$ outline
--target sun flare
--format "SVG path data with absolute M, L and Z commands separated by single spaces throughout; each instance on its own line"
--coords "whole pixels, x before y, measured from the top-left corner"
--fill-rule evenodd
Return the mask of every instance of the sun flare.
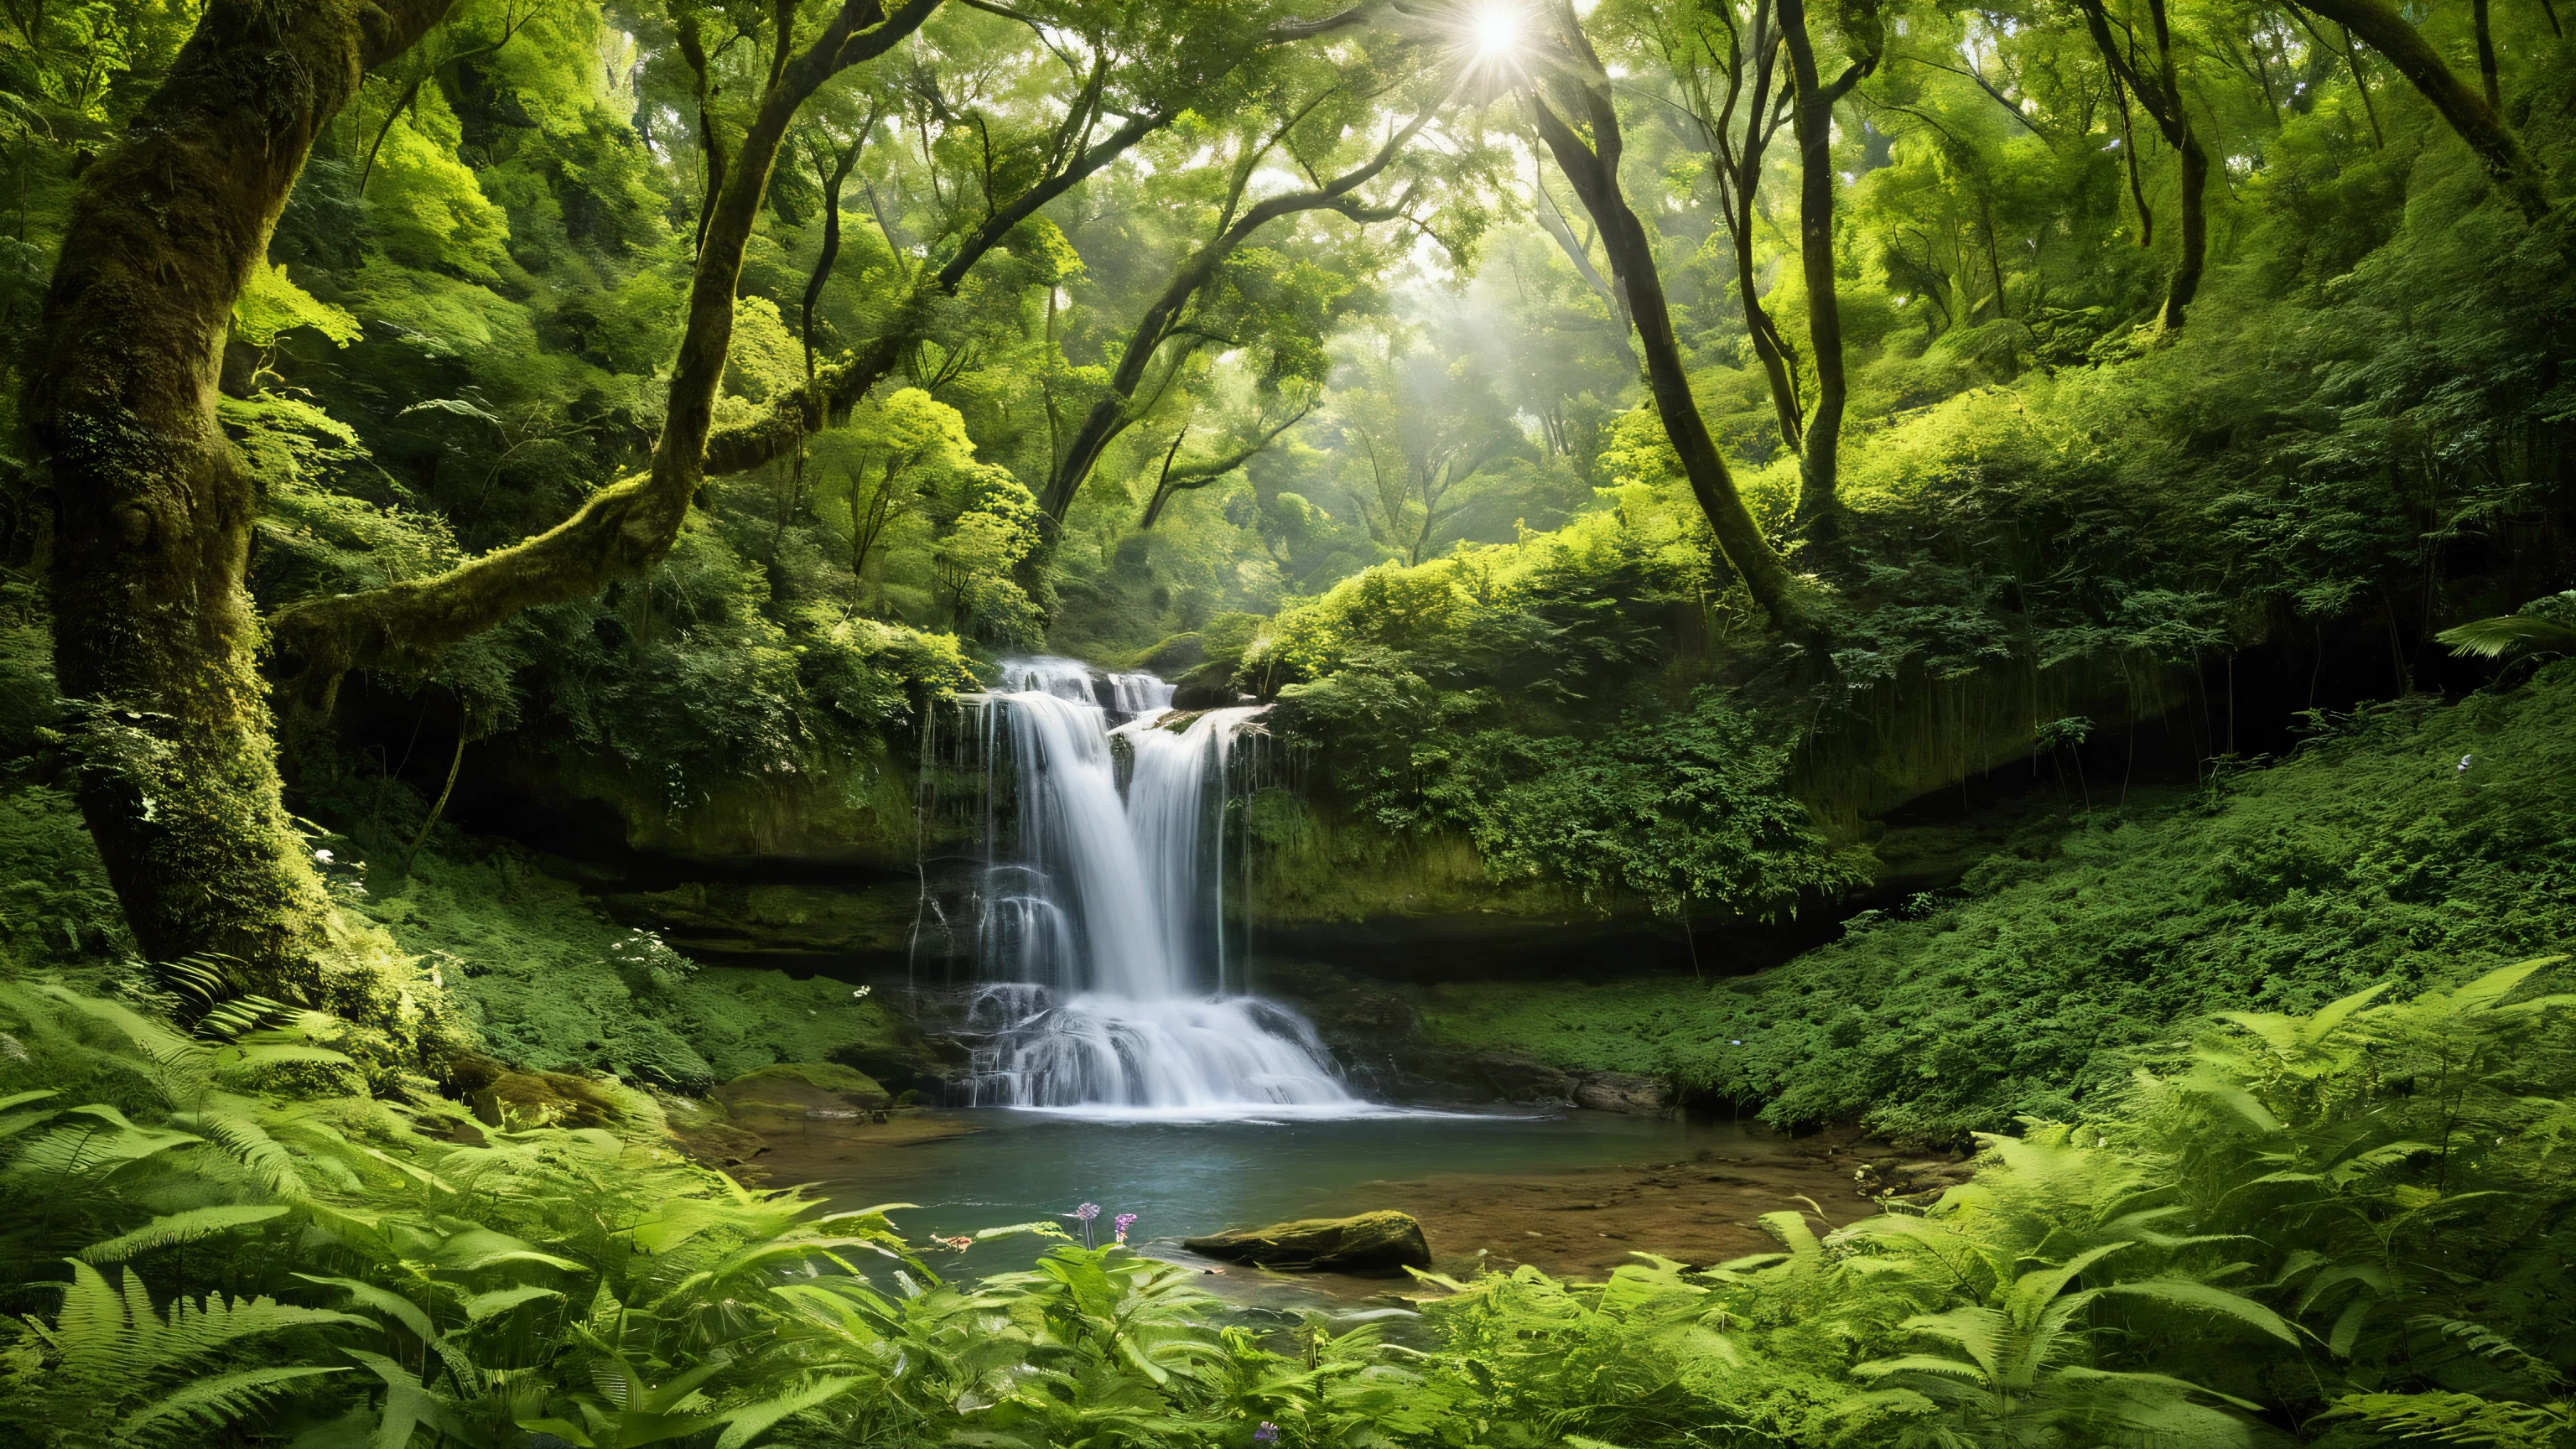
M 1523 18 L 1517 7 L 1504 3 L 1489 3 L 1480 7 L 1472 18 L 1472 36 L 1478 58 L 1489 63 L 1509 58 L 1520 49 L 1524 32 Z

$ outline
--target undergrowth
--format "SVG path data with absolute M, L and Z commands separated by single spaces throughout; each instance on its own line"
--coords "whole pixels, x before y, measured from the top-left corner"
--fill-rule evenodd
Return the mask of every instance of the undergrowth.
M 1427 1001 L 1426 1029 L 1453 1045 L 1523 1049 L 1565 1067 L 1663 1073 L 1691 1091 L 1754 1104 L 1783 1127 L 1856 1119 L 1899 1137 L 1948 1141 L 2032 1113 L 2065 1118 L 2164 1050 L 2175 1023 L 2227 1008 L 2303 1011 L 2376 981 L 2414 990 L 2576 942 L 2576 734 L 2576 665 L 2559 663 L 2518 689 L 2448 704 L 2417 696 L 2344 719 L 2280 763 L 2230 775 L 2179 809 L 2097 812 L 2036 856 L 1995 855 L 1913 918 L 1856 917 L 1841 940 L 1767 973 L 1720 982 L 1557 982 L 1441 988 Z
M 37 1449 L 288 1442 L 297 1449 L 824 1445 L 1141 1449 L 1595 1446 L 2005 1446 L 2475 1443 L 2556 1449 L 2576 1424 L 2566 1263 L 2575 997 L 2545 994 L 2548 962 L 2526 962 L 2397 1006 L 2377 986 L 2304 1015 L 2233 1014 L 2078 1118 L 1987 1139 L 1971 1182 L 1822 1235 L 1796 1210 L 1764 1218 L 1782 1251 L 1701 1268 L 1645 1254 L 1601 1283 L 1563 1283 L 1530 1268 L 1467 1280 L 1423 1276 L 1407 1308 L 1334 1318 L 1236 1310 L 1196 1289 L 1195 1275 L 1124 1247 L 1045 1246 L 1029 1271 L 944 1283 L 933 1260 L 969 1240 L 908 1241 L 885 1206 L 838 1212 L 796 1191 L 750 1192 L 675 1155 L 651 1096 L 603 1086 L 601 1126 L 499 1131 L 434 1096 L 369 1097 L 339 1021 L 256 998 L 197 999 L 192 1029 L 163 1015 L 188 977 L 133 974 L 80 989 L 11 961 L 0 973 L 0 1300 L 0 1422 Z M 1400 1348 L 1380 1334 L 1418 1308 L 1424 1333 Z M 1049 1223 L 986 1232 L 1062 1239 Z
M 649 933 L 615 925 L 568 882 L 546 874 L 514 847 L 451 837 L 446 853 L 419 856 L 408 873 L 371 874 L 389 882 L 360 901 L 361 909 L 391 927 L 408 949 L 429 953 L 492 1054 L 535 1070 L 608 1071 L 640 1083 L 693 1094 L 775 1062 L 821 1062 L 872 1048 L 897 1049 L 897 1024 L 876 1004 L 829 978 L 796 979 L 772 969 L 699 966 Z

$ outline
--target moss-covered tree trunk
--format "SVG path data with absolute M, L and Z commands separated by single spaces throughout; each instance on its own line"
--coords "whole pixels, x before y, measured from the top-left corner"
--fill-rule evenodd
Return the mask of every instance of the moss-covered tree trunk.
M 2440 53 L 2389 0 L 2297 0 L 2299 7 L 2337 23 L 2383 55 L 2426 98 L 2479 157 L 2498 187 L 2528 218 L 2537 221 L 2550 210 L 2544 174 L 2495 106 L 2452 71 Z
M 255 664 L 261 635 L 244 584 L 257 487 L 216 420 L 218 373 L 235 300 L 264 255 L 275 224 L 319 132 L 357 91 L 367 70 L 407 50 L 447 10 L 450 0 L 210 0 L 196 31 L 125 134 L 85 172 L 45 306 L 27 410 L 49 474 L 51 591 L 60 686 L 80 705 L 78 798 L 141 947 L 158 960 L 199 952 L 236 958 L 248 983 L 409 1033 L 430 1002 L 406 998 L 406 971 L 381 933 L 353 930 L 340 915 L 282 805 L 264 689 Z

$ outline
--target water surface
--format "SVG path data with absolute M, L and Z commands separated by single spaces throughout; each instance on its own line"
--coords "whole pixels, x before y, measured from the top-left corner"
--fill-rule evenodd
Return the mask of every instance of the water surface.
M 908 1236 L 959 1235 L 1036 1219 L 1054 1219 L 1081 1231 L 1066 1214 L 1087 1201 L 1101 1208 L 1095 1235 L 1106 1242 L 1112 1218 L 1128 1211 L 1138 1214 L 1134 1243 L 1171 1257 L 1184 1237 L 1308 1216 L 1341 1215 L 1387 1206 L 1369 1185 L 1441 1174 L 1535 1175 L 1581 1168 L 1674 1161 L 1708 1149 L 1734 1157 L 1769 1157 L 1777 1140 L 1741 1124 L 1664 1121 L 1589 1111 L 1554 1113 L 1482 1111 L 1220 1121 L 1151 1120 L 990 1108 L 950 1115 L 981 1130 L 957 1138 L 836 1155 L 781 1143 L 768 1163 L 774 1182 L 811 1181 L 847 1207 L 901 1201 L 919 1205 L 892 1215 Z M 1024 1239 L 985 1244 L 935 1263 L 945 1275 L 978 1274 L 1025 1267 L 1036 1245 Z

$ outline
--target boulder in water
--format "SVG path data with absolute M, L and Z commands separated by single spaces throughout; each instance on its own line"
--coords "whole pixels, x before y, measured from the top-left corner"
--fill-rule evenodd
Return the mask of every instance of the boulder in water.
M 1659 1115 L 1668 1104 L 1664 1082 L 1652 1076 L 1627 1073 L 1603 1072 L 1585 1075 L 1574 1087 L 1573 1098 L 1577 1105 L 1588 1109 L 1637 1115 Z
M 1256 1229 L 1236 1229 L 1209 1236 L 1185 1239 L 1183 1247 L 1209 1256 L 1281 1269 L 1353 1272 L 1393 1272 L 1406 1267 L 1429 1268 L 1431 1256 L 1419 1222 L 1407 1213 L 1381 1210 L 1348 1217 L 1299 1220 Z

